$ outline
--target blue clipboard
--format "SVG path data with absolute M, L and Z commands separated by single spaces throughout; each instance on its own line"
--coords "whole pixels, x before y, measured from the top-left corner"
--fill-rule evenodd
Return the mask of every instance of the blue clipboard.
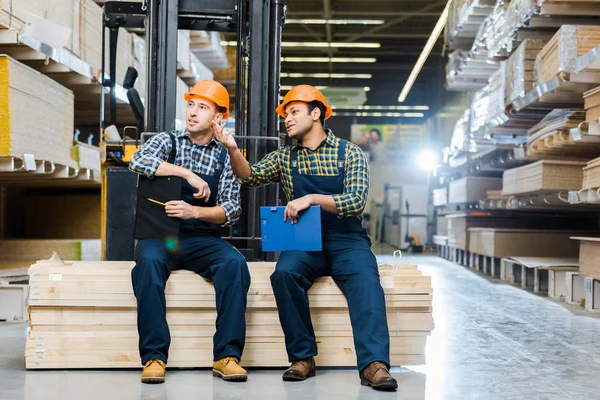
M 263 252 L 276 252 L 292 250 L 313 251 L 322 251 L 321 220 L 321 209 L 318 204 L 317 206 L 312 206 L 302 212 L 296 224 L 292 225 L 289 219 L 285 222 L 283 220 L 285 207 L 280 206 L 276 207 L 260 207 L 261 230 L 262 240 L 262 248 Z

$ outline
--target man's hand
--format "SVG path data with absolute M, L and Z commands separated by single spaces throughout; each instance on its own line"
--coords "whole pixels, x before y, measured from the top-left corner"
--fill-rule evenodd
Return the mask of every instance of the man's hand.
M 225 146 L 230 151 L 236 150 L 238 147 L 234 137 L 233 136 L 233 129 L 225 129 L 223 125 L 216 121 L 210 121 L 210 126 L 213 132 L 215 138 Z
M 197 208 L 181 200 L 176 201 L 171 201 L 167 202 L 165 208 L 166 212 L 169 217 L 184 219 L 193 219 L 197 218 Z
M 197 175 L 190 171 L 188 172 L 186 179 L 187 181 L 197 192 L 193 194 L 193 197 L 199 199 L 205 199 L 206 202 L 210 199 L 211 191 L 207 182 L 205 181 Z
M 310 207 L 312 203 L 311 200 L 310 195 L 308 195 L 292 201 L 288 203 L 284 212 L 284 223 L 288 218 L 293 225 L 298 221 L 300 212 Z

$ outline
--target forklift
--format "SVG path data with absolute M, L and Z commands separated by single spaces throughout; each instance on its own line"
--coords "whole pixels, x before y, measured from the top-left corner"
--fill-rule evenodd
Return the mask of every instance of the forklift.
M 102 158 L 101 185 L 102 221 L 101 233 L 102 243 L 102 259 L 108 261 L 127 261 L 133 259 L 135 243 L 134 234 L 137 175 L 128 169 L 129 160 L 138 148 L 152 135 L 173 130 L 175 126 L 176 104 L 176 91 L 177 41 L 178 29 L 226 32 L 235 32 L 237 37 L 236 68 L 235 135 L 249 162 L 255 163 L 268 153 L 278 148 L 280 141 L 279 119 L 274 111 L 279 101 L 279 88 L 281 49 L 281 34 L 288 0 L 146 0 L 142 2 L 109 1 L 104 4 L 103 15 L 102 70 L 101 83 L 109 92 L 108 116 L 104 116 L 105 94 L 101 94 L 101 109 L 100 128 L 102 135 L 100 146 Z M 147 76 L 145 105 L 134 86 L 138 73 L 133 67 L 129 68 L 122 84 L 137 122 L 135 127 L 121 127 L 117 118 L 117 94 L 116 69 L 118 32 L 120 28 L 133 29 L 145 29 L 147 45 Z M 230 241 L 251 261 L 263 259 L 268 256 L 261 252 L 259 205 L 277 205 L 281 196 L 278 186 L 271 185 L 263 188 L 243 189 L 241 194 L 244 211 L 239 222 L 221 235 Z M 105 68 L 105 44 L 108 31 L 108 69 Z

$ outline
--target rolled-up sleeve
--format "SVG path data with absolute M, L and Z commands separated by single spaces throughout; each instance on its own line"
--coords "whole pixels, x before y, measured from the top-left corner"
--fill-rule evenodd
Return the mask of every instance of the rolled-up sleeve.
M 217 198 L 217 205 L 224 209 L 226 216 L 226 223 L 222 226 L 227 226 L 234 225 L 239 219 L 242 211 L 241 206 L 240 189 L 241 185 L 236 179 L 231 167 L 229 155 L 227 156 L 224 168 L 219 181 L 219 186 Z
M 161 133 L 151 138 L 132 155 L 129 165 L 129 169 L 134 172 L 145 175 L 149 178 L 153 178 L 159 166 L 166 158 L 167 153 L 170 152 L 172 146 L 169 134 L 165 133 Z
M 280 154 L 280 150 L 276 150 L 268 154 L 260 161 L 254 165 L 250 165 L 251 169 L 251 173 L 249 177 L 245 179 L 238 178 L 237 180 L 244 186 L 255 187 L 261 186 L 273 182 L 281 182 Z
M 356 145 L 348 144 L 345 168 L 344 190 L 342 194 L 337 195 L 333 195 L 339 218 L 354 216 L 360 216 L 364 209 L 368 195 L 369 185 L 369 174 L 367 161 L 362 151 Z

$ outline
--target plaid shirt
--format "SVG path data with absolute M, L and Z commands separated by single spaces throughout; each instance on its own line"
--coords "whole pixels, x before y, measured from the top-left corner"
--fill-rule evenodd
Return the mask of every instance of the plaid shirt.
M 292 172 L 290 165 L 290 154 L 292 149 L 298 150 L 298 172 L 303 175 L 337 176 L 339 172 L 337 163 L 338 159 L 338 148 L 341 141 L 328 129 L 327 136 L 315 151 L 311 150 L 300 145 L 284 146 L 277 150 L 268 154 L 258 163 L 251 167 L 251 175 L 246 179 L 238 179 L 244 186 L 259 186 L 274 182 L 281 182 L 288 200 L 294 199 L 293 193 Z M 344 186 L 343 193 L 333 195 L 339 217 L 360 216 L 365 207 L 369 186 L 369 174 L 367 161 L 362 151 L 358 146 L 349 142 L 346 148 L 346 156 Z
M 177 154 L 174 164 L 198 174 L 209 175 L 214 174 L 216 165 L 222 146 L 214 137 L 205 145 L 198 145 L 192 142 L 187 130 L 173 132 L 177 140 Z M 130 161 L 129 169 L 135 172 L 145 175 L 149 178 L 153 177 L 161 163 L 167 160 L 172 146 L 170 137 L 166 132 L 154 136 L 135 152 Z M 222 207 L 225 211 L 227 220 L 224 226 L 233 225 L 238 221 L 241 213 L 240 185 L 236 180 L 231 167 L 229 154 L 227 154 L 224 167 L 219 181 L 217 199 L 217 205 Z

